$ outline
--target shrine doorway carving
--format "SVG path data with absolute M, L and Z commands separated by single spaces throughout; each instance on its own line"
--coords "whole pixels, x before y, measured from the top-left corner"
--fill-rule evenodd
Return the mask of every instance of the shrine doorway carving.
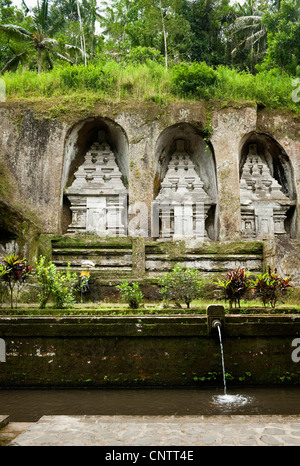
M 128 189 L 128 173 L 129 169 L 128 156 L 128 142 L 125 133 L 121 127 L 111 120 L 99 117 L 88 119 L 78 123 L 70 132 L 66 141 L 63 180 L 63 198 L 62 233 L 86 232 L 106 236 L 124 235 L 127 223 Z
M 156 168 L 152 209 L 152 217 L 157 219 L 154 236 L 166 240 L 174 240 L 189 237 L 198 239 L 202 241 L 217 240 L 218 236 L 218 200 L 215 158 L 212 146 L 206 142 L 199 131 L 192 124 L 183 123 L 166 128 L 158 139 L 156 147 Z
M 240 154 L 240 193 L 242 228 L 242 239 L 257 239 L 262 240 L 284 235 L 292 238 L 296 237 L 296 192 L 294 183 L 293 170 L 289 157 L 277 141 L 269 135 L 261 133 L 251 133 L 243 138 Z

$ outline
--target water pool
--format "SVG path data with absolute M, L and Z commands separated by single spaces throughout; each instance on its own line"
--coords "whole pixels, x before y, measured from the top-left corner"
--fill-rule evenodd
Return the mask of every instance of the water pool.
M 222 390 L 213 388 L 185 388 L 112 389 L 0 389 L 0 414 L 9 415 L 11 422 L 35 422 L 44 415 L 228 415 L 232 414 L 257 415 L 300 415 L 300 387 L 250 387 L 228 388 L 226 398 Z

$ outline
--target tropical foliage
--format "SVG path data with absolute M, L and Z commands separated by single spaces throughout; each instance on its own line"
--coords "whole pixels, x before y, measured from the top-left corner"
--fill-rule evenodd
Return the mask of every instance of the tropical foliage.
M 120 285 L 115 286 L 119 290 L 121 297 L 122 301 L 128 304 L 131 309 L 138 309 L 143 299 L 143 294 L 137 282 L 132 283 L 134 284 L 129 284 L 128 280 L 123 279 Z
M 290 277 L 284 278 L 278 274 L 270 271 L 270 272 L 263 274 L 259 274 L 252 280 L 251 285 L 257 297 L 261 299 L 265 307 L 269 303 L 273 309 L 275 307 L 277 302 L 287 295 L 291 288 L 291 281 Z
M 14 6 L 11 0 L 0 0 L 0 71 L 4 76 L 7 97 L 65 97 L 82 94 L 84 99 L 88 100 L 103 98 L 116 101 L 127 97 L 145 101 L 153 101 L 161 105 L 173 99 L 210 99 L 226 101 L 251 101 L 270 108 L 288 109 L 300 113 L 298 99 L 293 98 L 300 74 L 299 60 L 300 54 L 300 0 L 246 0 L 242 5 L 238 1 L 222 0 L 113 0 L 99 3 L 95 0 L 36 0 L 36 7 L 28 8 L 24 0 L 21 7 Z
M 245 295 L 249 288 L 250 284 L 249 277 L 250 273 L 240 268 L 235 269 L 227 273 L 226 279 L 219 279 L 217 283 L 218 287 L 222 290 L 224 299 L 229 302 L 230 308 L 234 305 L 240 307 L 240 301 Z
M 30 267 L 25 259 L 20 259 L 18 255 L 14 254 L 6 255 L 2 260 L 0 264 L 0 279 L 2 283 L 7 289 L 9 291 L 11 308 L 13 308 L 15 303 L 17 305 L 17 297 L 21 289 L 32 272 L 32 267 Z M 14 304 L 14 300 L 16 301 Z
M 41 256 L 37 259 L 35 259 L 35 274 L 38 286 L 38 296 L 40 307 L 41 309 L 45 308 L 48 301 L 52 298 L 54 308 L 61 309 L 66 306 L 69 307 L 73 307 L 75 300 L 74 301 L 75 288 L 78 282 L 77 274 L 71 272 L 69 264 L 65 271 L 58 270 L 55 264 L 51 261 L 47 262 L 45 257 Z
M 264 273 L 252 273 L 240 267 L 230 271 L 216 282 L 212 283 L 203 277 L 199 270 L 176 264 L 172 270 L 163 274 L 158 280 L 162 301 L 159 306 L 169 307 L 170 302 L 174 302 L 176 306 L 181 307 L 181 303 L 185 303 L 188 310 L 193 300 L 203 299 L 207 284 L 211 288 L 217 284 L 222 293 L 221 299 L 229 302 L 230 310 L 233 306 L 240 308 L 242 299 L 251 300 L 260 300 L 266 308 L 269 304 L 273 310 L 279 302 L 283 304 L 283 299 L 289 298 L 290 293 L 293 289 L 291 277 L 283 277 L 279 274 L 270 270 Z M 26 259 L 22 259 L 15 253 L 2 258 L 0 264 L 0 297 L 4 304 L 9 297 L 11 310 L 17 306 L 19 295 L 24 286 L 29 286 L 36 290 L 40 309 L 45 309 L 50 300 L 54 309 L 72 309 L 75 304 L 75 299 L 79 294 L 82 303 L 82 295 L 89 292 L 90 272 L 85 270 L 78 275 L 71 270 L 70 264 L 64 269 L 60 269 L 51 261 L 47 261 L 43 255 L 35 259 L 35 268 L 29 265 Z M 144 298 L 139 283 L 123 279 L 116 287 L 120 294 L 121 301 L 125 303 L 133 310 L 139 309 Z
M 112 0 L 99 3 L 95 0 L 38 0 L 34 8 L 28 8 L 24 0 L 21 7 L 14 6 L 11 0 L 0 0 L 0 24 L 1 32 L 0 47 L 1 51 L 0 68 L 3 72 L 21 66 L 38 71 L 51 68 L 56 65 L 66 61 L 69 65 L 82 63 L 86 66 L 99 60 L 108 59 L 127 63 L 135 50 L 144 51 L 144 57 L 162 60 L 165 67 L 171 67 L 181 62 L 204 62 L 210 66 L 232 66 L 240 70 L 248 70 L 253 73 L 257 73 L 257 66 L 265 69 L 278 68 L 296 76 L 299 59 L 299 26 L 300 0 L 246 0 L 242 5 L 238 1 L 222 0 L 196 0 L 192 2 L 185 0 Z
M 240 268 L 238 268 L 227 273 L 226 277 L 222 279 L 218 279 L 217 283 L 218 287 L 222 290 L 224 299 L 229 301 L 230 309 L 234 303 L 236 307 L 240 307 L 240 301 L 248 292 L 252 293 L 254 298 L 260 299 L 265 307 L 269 303 L 273 309 L 275 308 L 277 303 L 287 296 L 292 287 L 291 281 L 290 277 L 283 278 L 280 274 L 270 271 L 264 273 L 254 274 Z
M 174 301 L 178 303 L 183 302 L 186 304 L 187 308 L 190 308 L 190 303 L 201 296 L 201 292 L 204 282 L 199 271 L 195 269 L 181 266 L 177 263 L 170 273 L 166 273 L 163 277 L 159 279 L 160 291 L 162 298 L 166 301 Z
M 69 44 L 64 44 L 63 47 L 68 54 L 61 54 L 58 40 L 54 38 L 55 33 L 61 28 L 61 21 L 50 20 L 49 0 L 41 0 L 41 3 L 37 2 L 37 7 L 31 11 L 32 15 L 28 29 L 18 24 L 0 24 L 0 29 L 7 36 L 9 44 L 9 40 L 14 40 L 16 50 L 12 57 L 2 68 L 2 73 L 11 67 L 17 65 L 25 60 L 30 61 L 32 58 L 32 54 L 37 53 L 37 72 L 41 73 L 43 61 L 47 63 L 47 67 L 53 69 L 53 62 L 52 55 L 56 58 L 73 64 L 73 62 L 70 57 L 70 51 L 75 49 L 79 50 L 83 53 L 82 49 Z M 23 0 L 24 5 L 26 9 L 26 14 L 30 11 Z

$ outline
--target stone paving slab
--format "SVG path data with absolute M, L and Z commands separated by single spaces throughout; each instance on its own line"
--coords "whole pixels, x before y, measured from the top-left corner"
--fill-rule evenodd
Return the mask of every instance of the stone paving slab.
M 9 416 L 7 415 L 0 415 L 0 428 L 1 428 L 7 425 L 9 421 Z
M 28 429 L 28 427 L 32 425 L 32 423 L 30 422 L 9 422 L 9 423 L 0 429 L 0 446 L 6 446 L 10 444 L 15 438 Z
M 12 441 L 9 446 L 167 446 L 300 446 L 300 416 L 268 416 L 254 415 L 242 416 L 238 415 L 226 416 L 91 416 L 60 416 L 44 416 L 36 423 L 31 425 L 27 430 Z

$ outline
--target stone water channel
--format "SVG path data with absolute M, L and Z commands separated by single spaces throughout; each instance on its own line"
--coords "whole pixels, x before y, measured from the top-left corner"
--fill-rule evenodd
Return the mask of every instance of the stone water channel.
M 175 444 L 182 445 L 300 445 L 299 368 L 293 355 L 295 338 L 299 333 L 299 321 L 296 316 L 246 317 L 244 321 L 238 316 L 225 316 L 221 306 L 211 306 L 206 316 L 174 319 L 156 318 L 143 320 L 134 318 L 99 320 L 47 318 L 2 318 L 2 332 L 7 342 L 5 363 L 0 365 L 1 375 L 0 404 L 13 422 L 23 423 L 25 431 L 12 440 L 12 445 L 165 445 Z M 219 344 L 213 323 L 217 320 L 222 327 L 226 370 L 230 373 L 225 400 Z M 254 387 L 245 383 L 245 368 L 251 376 Z M 123 355 L 125 348 L 131 348 L 131 339 L 134 343 L 135 353 Z M 78 385 L 79 376 L 87 367 L 93 371 L 84 373 Z M 135 376 L 134 371 L 143 371 L 143 378 Z M 76 366 L 71 379 L 70 366 Z M 272 384 L 263 386 L 267 379 Z M 119 357 L 117 349 L 121 341 Z M 165 355 L 162 359 L 162 347 Z M 101 367 L 104 363 L 106 372 Z M 117 369 L 119 377 L 115 377 Z

